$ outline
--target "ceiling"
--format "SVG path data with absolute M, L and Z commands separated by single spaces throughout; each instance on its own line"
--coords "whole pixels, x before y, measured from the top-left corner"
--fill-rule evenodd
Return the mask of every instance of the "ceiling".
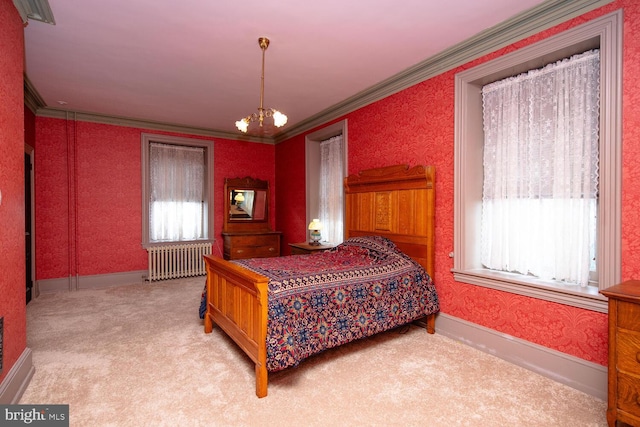
M 259 104 L 261 59 L 258 37 L 266 36 L 272 41 L 266 52 L 264 105 L 284 112 L 290 118 L 284 131 L 435 55 L 543 2 L 539 0 L 378 0 L 360 1 L 326 0 L 319 2 L 292 0 L 259 1 L 255 0 L 48 0 L 56 25 L 30 20 L 25 31 L 26 77 L 47 108 L 168 124 L 237 135 L 235 121 L 256 111 Z

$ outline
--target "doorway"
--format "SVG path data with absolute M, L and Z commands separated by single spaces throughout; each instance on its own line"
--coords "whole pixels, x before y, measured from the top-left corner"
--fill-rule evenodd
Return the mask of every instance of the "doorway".
M 32 239 L 33 235 L 32 218 L 33 217 L 32 210 L 32 158 L 33 150 L 29 150 L 25 149 L 24 160 L 24 172 L 25 194 L 25 260 L 26 282 L 26 305 L 30 302 L 33 296 L 33 273 L 34 269 L 33 258 L 33 250 Z

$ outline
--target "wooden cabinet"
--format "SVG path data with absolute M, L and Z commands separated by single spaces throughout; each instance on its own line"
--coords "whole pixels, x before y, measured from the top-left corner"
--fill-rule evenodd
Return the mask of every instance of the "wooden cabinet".
M 291 255 L 309 254 L 320 251 L 324 251 L 335 247 L 335 245 L 324 244 L 318 245 L 312 245 L 306 242 L 299 243 L 288 243 L 291 248 Z
M 609 298 L 608 306 L 609 318 L 608 400 L 607 419 L 609 426 L 615 426 L 617 420 L 635 426 L 640 426 L 640 280 L 630 280 L 603 290 L 600 292 Z
M 248 258 L 269 257 L 280 256 L 280 248 L 281 232 L 275 231 L 267 231 L 263 232 L 223 232 L 222 234 L 224 241 L 224 258 L 228 260 Z

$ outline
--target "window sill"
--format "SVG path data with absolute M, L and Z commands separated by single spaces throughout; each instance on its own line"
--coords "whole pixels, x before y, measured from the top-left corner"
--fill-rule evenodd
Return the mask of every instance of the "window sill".
M 529 279 L 517 274 L 498 272 L 485 269 L 459 270 L 452 269 L 456 281 L 485 287 L 502 291 L 567 305 L 603 313 L 608 313 L 608 299 L 600 294 L 595 286 L 589 286 L 584 288 L 577 286 L 567 285 L 535 279 Z

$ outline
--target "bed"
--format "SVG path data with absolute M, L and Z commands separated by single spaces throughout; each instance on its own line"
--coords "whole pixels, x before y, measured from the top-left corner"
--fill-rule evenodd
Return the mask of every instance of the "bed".
M 307 357 L 330 348 L 420 319 L 425 319 L 427 333 L 435 333 L 435 315 L 439 310 L 438 298 L 432 279 L 434 268 L 434 167 L 397 165 L 363 171 L 345 178 L 345 241 L 331 250 L 307 255 L 294 255 L 275 258 L 257 258 L 229 261 L 210 255 L 205 256 L 207 276 L 204 298 L 204 331 L 209 334 L 216 324 L 255 362 L 256 396 L 267 396 L 268 373 L 295 366 Z

